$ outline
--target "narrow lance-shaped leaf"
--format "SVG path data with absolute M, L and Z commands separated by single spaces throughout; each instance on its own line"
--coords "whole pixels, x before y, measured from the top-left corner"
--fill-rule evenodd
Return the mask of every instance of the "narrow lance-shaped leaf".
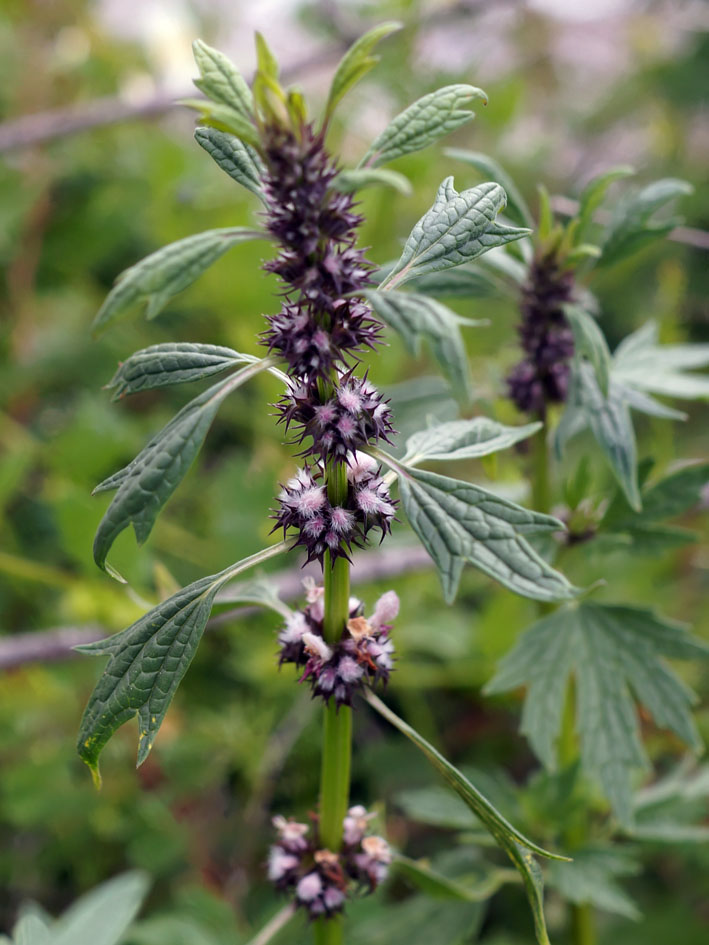
M 380 318 L 400 335 L 408 350 L 416 357 L 419 353 L 422 338 L 428 342 L 439 365 L 459 396 L 469 397 L 471 389 L 470 367 L 460 329 L 462 325 L 475 326 L 487 323 L 463 318 L 441 303 L 429 297 L 406 292 L 367 290 L 364 294 Z
M 327 124 L 335 108 L 347 92 L 379 61 L 379 57 L 371 55 L 375 46 L 386 37 L 402 28 L 402 24 L 395 22 L 385 22 L 371 29 L 354 43 L 345 54 L 338 66 L 332 81 L 325 109 L 325 123 Z
M 518 427 L 509 427 L 485 417 L 479 417 L 469 420 L 458 420 L 436 425 L 416 433 L 407 439 L 406 454 L 401 462 L 410 466 L 433 460 L 448 461 L 479 458 L 509 447 L 532 435 L 540 429 L 543 424 L 536 422 Z
M 341 171 L 333 181 L 333 187 L 344 193 L 353 193 L 371 186 L 388 186 L 406 196 L 412 193 L 411 183 L 404 175 L 392 170 L 381 168 L 361 168 L 359 169 L 346 169 Z
M 100 308 L 92 327 L 95 332 L 101 330 L 140 301 L 148 301 L 146 315 L 150 319 L 158 315 L 172 296 L 186 288 L 232 247 L 247 240 L 268 238 L 267 234 L 242 227 L 232 227 L 208 231 L 185 238 L 162 248 L 120 274 L 115 285 Z
M 158 605 L 125 630 L 104 640 L 78 647 L 79 652 L 100 655 L 109 654 L 110 660 L 91 697 L 82 718 L 77 746 L 80 755 L 92 771 L 95 781 L 99 784 L 98 758 L 104 746 L 119 727 L 137 714 L 139 723 L 138 765 L 142 763 L 147 756 L 177 688 L 194 656 L 209 616 L 217 592 L 222 585 L 244 571 L 284 551 L 288 543 L 282 542 L 241 561 L 218 574 L 201 578 Z
M 374 454 L 398 473 L 401 502 L 409 523 L 436 564 L 446 601 L 454 600 L 464 563 L 468 562 L 522 596 L 544 601 L 568 599 L 576 593 L 575 589 L 537 553 L 525 539 L 525 535 L 564 529 L 563 525 L 553 517 L 525 509 L 478 486 L 404 465 L 377 449 Z
M 604 397 L 608 395 L 610 372 L 611 356 L 603 333 L 594 317 L 580 305 L 567 303 L 564 307 L 564 314 L 573 332 L 576 353 L 587 358 L 592 366 L 599 386 Z
M 533 914 L 538 945 L 549 945 L 543 910 L 543 881 L 542 874 L 533 854 L 552 859 L 563 860 L 567 859 L 545 850 L 524 836 L 499 813 L 490 801 L 473 786 L 470 781 L 417 732 L 393 712 L 371 692 L 367 692 L 365 699 L 374 709 L 415 744 L 484 825 L 498 844 L 509 856 L 521 875 Z
M 469 104 L 476 99 L 481 99 L 487 105 L 487 95 L 480 89 L 469 85 L 459 84 L 441 88 L 419 99 L 394 118 L 387 127 L 374 141 L 360 163 L 361 167 L 375 167 L 385 164 L 402 156 L 425 148 L 474 118 L 474 114 L 469 108 Z
M 198 127 L 195 131 L 195 138 L 198 143 L 213 159 L 220 168 L 234 180 L 256 195 L 265 202 L 261 181 L 264 171 L 264 167 L 258 154 L 252 146 L 243 142 L 236 136 L 212 127 Z
M 593 221 L 593 214 L 603 201 L 610 184 L 623 177 L 632 176 L 635 172 L 634 168 L 628 165 L 619 165 L 608 170 L 592 179 L 586 186 L 579 197 L 578 224 L 575 234 L 575 244 L 581 243 Z
M 129 524 L 133 525 L 137 540 L 140 544 L 148 537 L 159 511 L 183 478 L 198 452 L 221 403 L 227 395 L 251 377 L 270 366 L 270 362 L 266 359 L 252 364 L 208 389 L 184 407 L 147 445 L 129 465 L 100 484 L 93 492 L 118 489 L 99 526 L 94 542 L 94 558 L 98 566 L 121 580 L 120 576 L 106 565 L 106 556 L 116 538 Z
M 192 343 L 167 343 L 149 346 L 136 352 L 121 364 L 107 387 L 114 390 L 113 400 L 146 390 L 203 379 L 244 363 L 256 363 L 262 360 L 251 355 L 241 354 L 229 348 L 215 345 Z
M 432 207 L 415 225 L 405 245 L 401 258 L 380 288 L 393 287 L 417 276 L 454 267 L 473 259 L 490 249 L 527 236 L 531 231 L 521 228 L 506 226 L 496 222 L 496 216 L 506 203 L 505 191 L 496 183 L 486 183 L 459 193 L 453 187 L 453 178 L 449 177 L 442 182 Z
M 670 729 L 696 750 L 700 743 L 689 711 L 694 697 L 682 681 L 669 669 L 662 658 L 691 659 L 709 655 L 709 647 L 692 637 L 683 626 L 672 623 L 643 608 L 586 602 L 560 610 L 536 623 L 523 634 L 516 646 L 503 660 L 494 679 L 486 686 L 487 693 L 502 692 L 524 685 L 528 686 L 521 727 L 539 757 L 549 769 L 556 766 L 555 740 L 560 730 L 569 675 L 576 677 L 577 723 L 580 737 L 582 762 L 587 771 L 599 780 L 620 821 L 625 825 L 632 825 L 632 771 L 647 764 L 631 690 L 660 726 Z
M 149 878 L 141 871 L 130 871 L 100 885 L 83 896 L 63 913 L 51 929 L 51 945 L 115 945 L 124 940 L 124 936 L 137 914 L 150 886 Z
M 193 44 L 194 57 L 201 75 L 200 79 L 194 80 L 194 84 L 209 98 L 233 109 L 247 121 L 251 121 L 253 117 L 253 98 L 250 88 L 234 64 L 221 52 L 209 46 L 201 40 L 196 40 Z
M 635 435 L 628 406 L 620 388 L 611 381 L 607 399 L 603 396 L 590 365 L 579 362 L 575 367 L 579 404 L 585 420 L 606 457 L 632 508 L 638 510 L 641 506 L 637 475 L 637 452 Z
M 449 157 L 459 160 L 474 167 L 488 179 L 496 182 L 504 188 L 507 196 L 507 214 L 525 227 L 533 227 L 533 217 L 524 198 L 511 177 L 498 162 L 486 154 L 462 149 L 446 149 L 445 154 Z

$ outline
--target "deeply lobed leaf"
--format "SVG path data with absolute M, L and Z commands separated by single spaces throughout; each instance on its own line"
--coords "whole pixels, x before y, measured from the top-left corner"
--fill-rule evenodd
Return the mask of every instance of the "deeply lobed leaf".
M 632 771 L 647 764 L 631 692 L 644 705 L 659 726 L 669 728 L 694 749 L 700 746 L 690 711 L 693 695 L 664 662 L 662 658 L 689 659 L 709 655 L 709 647 L 692 637 L 683 626 L 669 621 L 644 608 L 585 602 L 561 610 L 539 621 L 523 634 L 515 648 L 504 658 L 495 676 L 485 689 L 489 694 L 527 685 L 521 729 L 542 761 L 549 769 L 556 766 L 555 740 L 559 733 L 568 679 L 572 673 L 576 681 L 577 709 L 582 761 L 587 772 L 598 779 L 620 822 L 632 825 Z

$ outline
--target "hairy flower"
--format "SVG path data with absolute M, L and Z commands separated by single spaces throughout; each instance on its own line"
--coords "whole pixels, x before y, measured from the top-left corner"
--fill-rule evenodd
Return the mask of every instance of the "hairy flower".
M 569 362 L 574 353 L 573 335 L 564 314 L 563 306 L 573 298 L 573 275 L 562 269 L 556 255 L 550 254 L 535 260 L 530 268 L 529 278 L 522 291 L 521 311 L 522 321 L 518 329 L 525 356 L 511 371 L 507 379 L 509 396 L 521 411 L 544 417 L 548 403 L 564 402 L 568 392 Z
M 360 805 L 349 808 L 343 822 L 343 845 L 340 853 L 320 848 L 316 835 L 311 837 L 308 826 L 274 816 L 273 823 L 277 831 L 276 841 L 269 850 L 268 861 L 269 878 L 279 890 L 292 892 L 296 904 L 306 910 L 310 918 L 333 915 L 343 910 L 347 898 L 363 891 L 372 892 L 386 877 L 391 859 L 391 850 L 384 839 L 368 833 L 370 820 L 375 816 Z M 299 833 L 299 846 L 294 852 L 285 835 L 290 831 Z
M 376 465 L 353 481 L 348 473 L 348 493 L 342 504 L 333 506 L 328 499 L 324 485 L 320 484 L 323 473 L 315 466 L 299 470 L 283 487 L 278 499 L 278 507 L 274 513 L 277 528 L 282 528 L 285 536 L 295 531 L 295 544 L 304 547 L 308 561 L 317 560 L 321 562 L 328 551 L 332 559 L 349 556 L 352 546 L 363 547 L 372 528 L 378 528 L 383 535 L 389 532 L 396 509 L 390 497 L 388 489 Z
M 355 246 L 356 231 L 363 219 L 353 211 L 353 198 L 331 187 L 338 170 L 324 149 L 322 136 L 306 125 L 299 138 L 285 128 L 268 129 L 265 151 L 267 170 L 263 183 L 267 206 L 266 221 L 268 229 L 281 246 L 277 258 L 266 264 L 265 269 L 280 276 L 285 284 L 286 299 L 280 312 L 268 319 L 269 328 L 263 337 L 264 343 L 287 361 L 290 375 L 329 378 L 334 367 L 357 360 L 358 352 L 377 344 L 381 327 L 358 293 L 371 284 L 370 273 L 372 266 Z
M 341 376 L 330 397 L 326 401 L 321 400 L 316 379 L 295 381 L 278 404 L 280 419 L 288 430 L 295 428 L 296 442 L 310 441 L 302 453 L 343 460 L 352 451 L 381 439 L 389 442 L 393 429 L 388 404 L 366 377 L 358 378 L 350 372 Z
M 280 650 L 279 663 L 291 663 L 304 668 L 300 681 L 308 681 L 314 696 L 319 696 L 327 703 L 332 697 L 338 705 L 350 705 L 355 692 L 366 685 L 372 686 L 380 681 L 385 684 L 393 667 L 394 645 L 390 638 L 391 622 L 398 614 L 398 596 L 390 590 L 376 604 L 374 614 L 368 619 L 363 616 L 363 604 L 356 598 L 351 598 L 349 604 L 349 618 L 338 641 L 328 644 L 323 638 L 323 615 L 317 599 L 289 617 L 278 638 Z

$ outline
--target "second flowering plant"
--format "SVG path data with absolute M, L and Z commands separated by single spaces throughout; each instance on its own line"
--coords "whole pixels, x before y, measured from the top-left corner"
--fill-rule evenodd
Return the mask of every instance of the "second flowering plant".
M 263 227 L 210 230 L 165 247 L 123 273 L 99 312 L 95 327 L 102 330 L 137 302 L 146 301 L 150 318 L 236 243 L 261 238 L 275 248 L 264 268 L 278 279 L 280 308 L 268 317 L 259 341 L 267 350 L 263 357 L 205 343 L 158 344 L 133 354 L 120 367 L 111 383 L 119 395 L 227 374 L 187 404 L 130 464 L 96 487 L 115 494 L 99 526 L 93 550 L 97 565 L 121 579 L 105 560 L 115 538 L 132 523 L 139 542 L 147 539 L 156 517 L 197 454 L 222 401 L 252 377 L 267 370 L 283 384 L 276 415 L 300 463 L 280 487 L 270 514 L 281 540 L 214 575 L 198 579 L 155 607 L 122 633 L 81 649 L 111 657 L 83 714 L 78 749 L 98 780 L 98 755 L 118 727 L 137 714 L 139 726 L 138 763 L 146 759 L 175 692 L 194 655 L 219 590 L 241 574 L 275 556 L 297 550 L 322 568 L 322 581 L 306 583 L 304 606 L 292 611 L 279 601 L 278 664 L 293 664 L 300 680 L 324 704 L 320 795 L 309 825 L 278 813 L 268 864 L 269 879 L 290 897 L 289 912 L 301 907 L 312 920 L 317 943 L 342 941 L 341 915 L 349 897 L 376 889 L 395 855 L 385 839 L 374 832 L 371 813 L 350 798 L 350 766 L 354 699 L 358 695 L 416 744 L 507 852 L 520 873 L 532 908 L 538 942 L 548 942 L 543 913 L 541 874 L 533 855 L 553 856 L 517 831 L 459 771 L 372 693 L 394 671 L 398 597 L 392 589 L 371 604 L 350 596 L 350 569 L 353 552 L 387 536 L 395 519 L 407 520 L 437 566 L 446 600 L 453 601 L 464 564 L 470 563 L 515 592 L 540 601 L 565 600 L 577 593 L 528 541 L 529 536 L 564 528 L 553 516 L 530 511 L 477 485 L 419 468 L 437 462 L 481 457 L 512 445 L 539 430 L 538 422 L 511 428 L 483 417 L 446 423 L 411 435 L 400 459 L 386 451 L 395 438 L 395 417 L 361 361 L 378 350 L 388 328 L 400 333 L 411 348 L 426 340 L 463 401 L 470 379 L 457 315 L 433 298 L 402 287 L 425 276 L 457 266 L 530 233 L 497 218 L 507 201 L 503 187 L 491 181 L 458 193 L 451 177 L 442 182 L 429 211 L 416 223 L 396 264 L 378 268 L 356 244 L 361 218 L 352 195 L 359 187 L 393 180 L 383 164 L 424 147 L 471 119 L 470 102 L 485 95 L 473 86 L 451 85 L 425 96 L 396 117 L 376 139 L 355 169 L 345 169 L 328 151 L 327 134 L 333 113 L 348 89 L 373 65 L 372 49 L 397 26 L 384 23 L 357 41 L 339 64 L 321 120 L 311 120 L 300 92 L 281 87 L 277 62 L 262 37 L 257 36 L 258 69 L 251 88 L 226 56 L 198 41 L 194 48 L 204 98 L 193 102 L 203 115 L 196 139 L 230 177 L 260 198 Z

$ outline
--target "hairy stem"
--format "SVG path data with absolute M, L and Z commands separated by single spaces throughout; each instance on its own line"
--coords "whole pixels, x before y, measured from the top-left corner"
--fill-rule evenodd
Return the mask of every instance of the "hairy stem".
M 342 826 L 349 802 L 352 725 L 352 710 L 347 706 L 338 707 L 332 699 L 324 711 L 322 759 L 321 765 L 319 839 L 323 848 L 338 852 L 342 841 Z M 350 562 L 341 556 L 333 562 L 328 552 L 324 564 L 324 584 L 325 588 L 323 634 L 327 643 L 334 643 L 339 640 L 349 616 Z M 335 506 L 345 501 L 348 487 L 345 464 L 330 462 L 327 468 L 327 488 L 329 501 Z M 339 916 L 332 919 L 321 919 L 314 924 L 315 945 L 339 945 L 342 941 L 342 922 Z

